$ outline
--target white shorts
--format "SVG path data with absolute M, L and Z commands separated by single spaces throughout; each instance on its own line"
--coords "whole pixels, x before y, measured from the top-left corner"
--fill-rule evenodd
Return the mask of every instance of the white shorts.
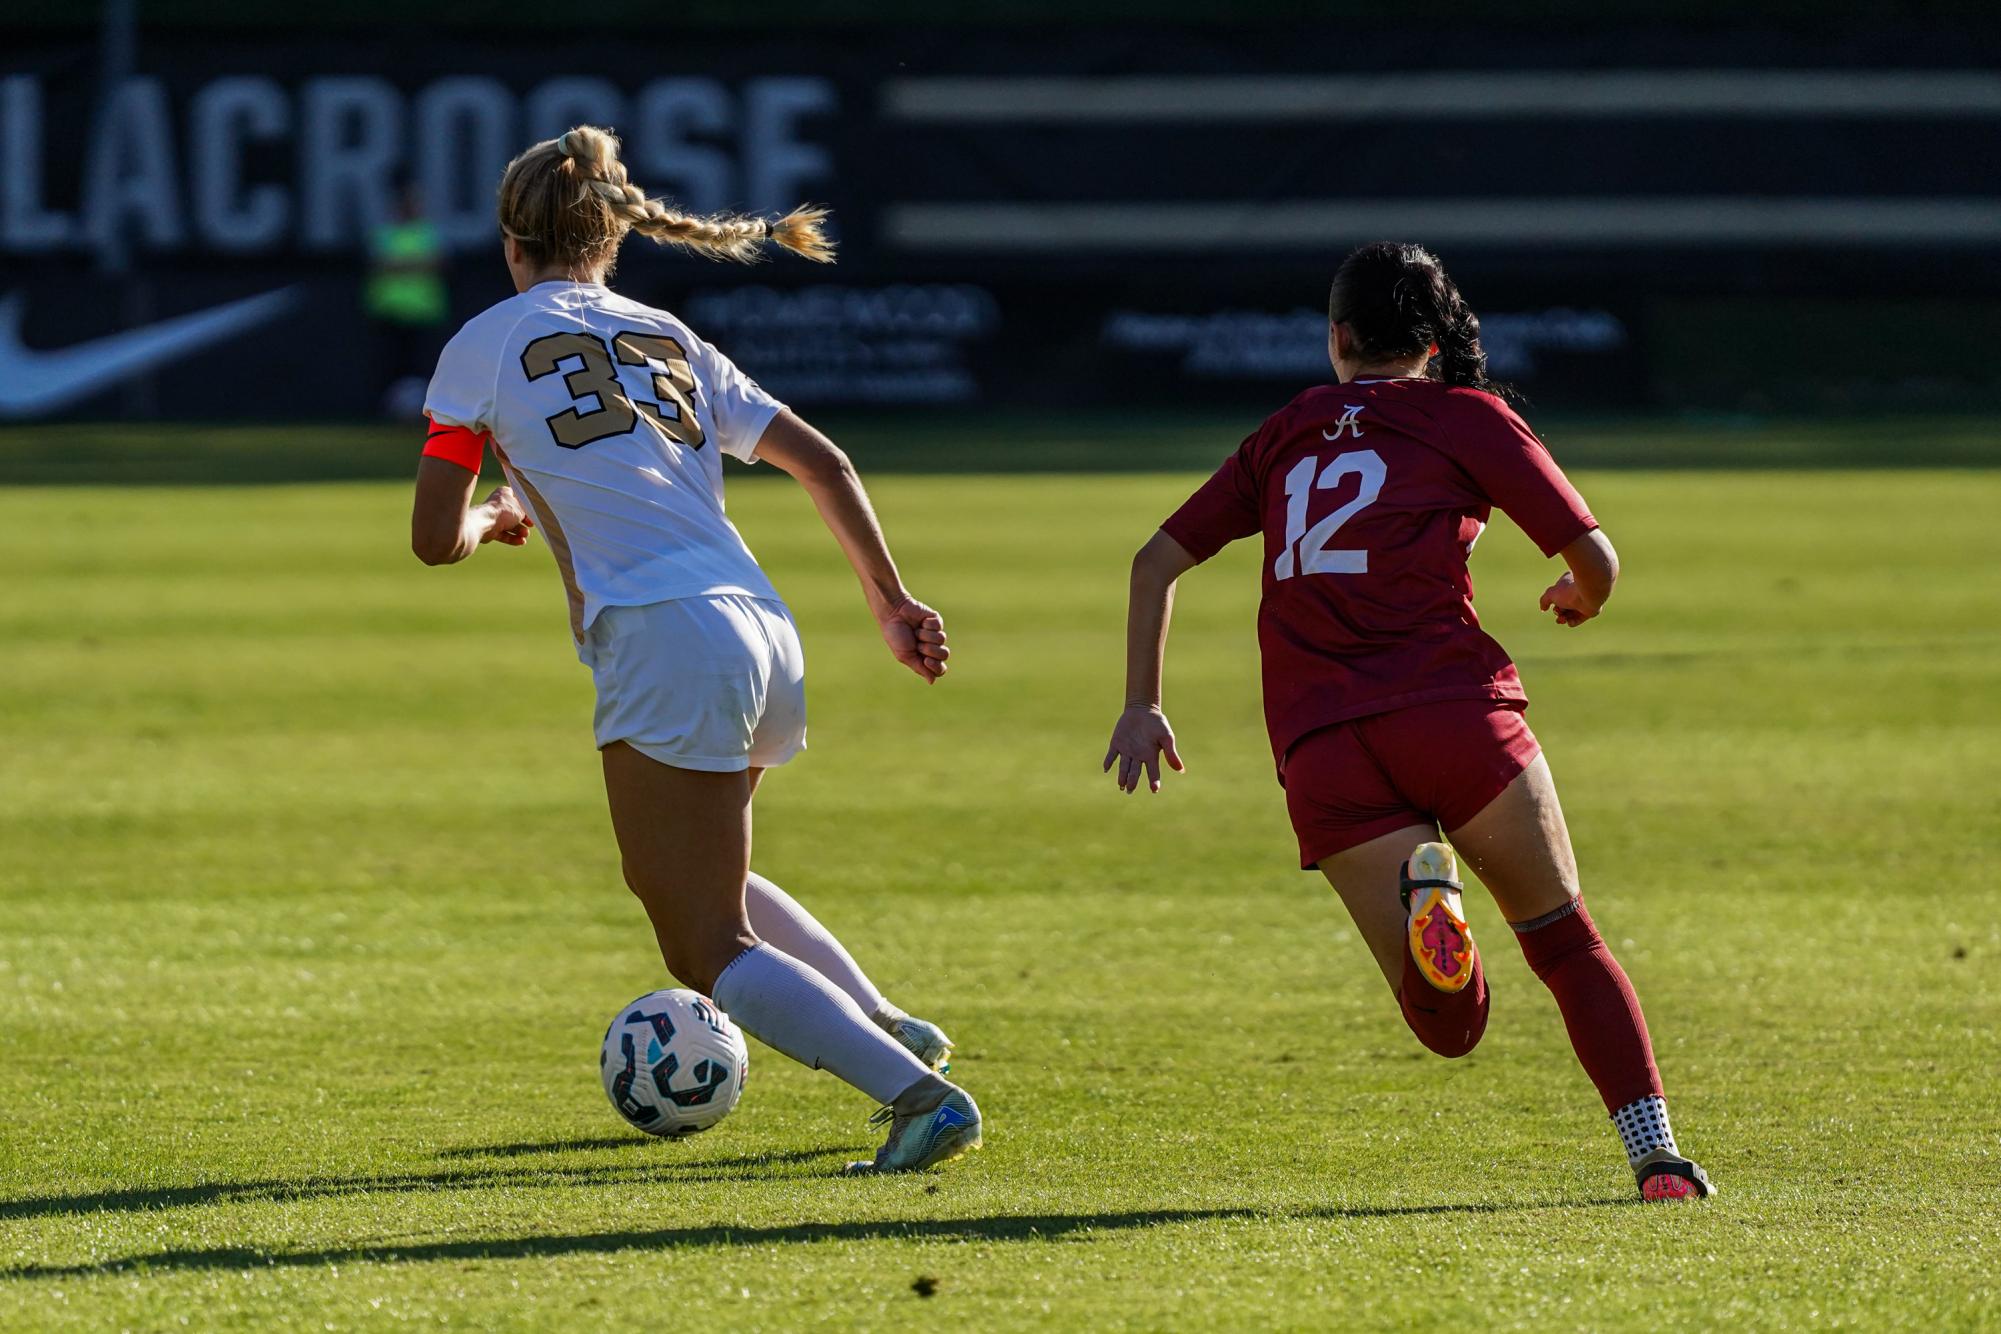
M 789 611 L 781 601 L 718 593 L 645 605 L 603 607 L 587 632 L 579 654 L 593 672 L 597 697 L 594 727 L 599 748 L 620 740 L 663 764 L 690 770 L 730 772 L 783 765 L 805 747 L 806 723 L 803 652 Z

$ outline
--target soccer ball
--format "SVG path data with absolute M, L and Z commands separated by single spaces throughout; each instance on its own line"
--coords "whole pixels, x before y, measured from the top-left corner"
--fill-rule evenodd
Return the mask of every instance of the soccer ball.
M 608 1097 L 625 1121 L 648 1134 L 665 1137 L 683 1137 L 709 1129 L 730 1113 L 740 1100 L 748 1066 L 747 1048 L 741 1031 L 711 999 L 689 989 L 668 989 L 649 993 L 620 1008 L 604 1036 L 601 1053 L 601 1078 Z

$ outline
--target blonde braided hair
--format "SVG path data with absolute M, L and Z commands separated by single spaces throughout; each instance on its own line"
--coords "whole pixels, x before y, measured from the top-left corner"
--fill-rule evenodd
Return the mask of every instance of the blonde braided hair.
M 609 274 L 621 243 L 630 231 L 713 258 L 755 263 L 766 244 L 775 244 L 815 262 L 833 262 L 835 248 L 822 232 L 828 210 L 815 206 L 798 207 L 776 221 L 737 214 L 691 215 L 651 197 L 631 182 L 619 154 L 619 140 L 608 131 L 594 126 L 578 126 L 529 148 L 509 163 L 499 190 L 501 227 L 538 263 L 575 264 Z

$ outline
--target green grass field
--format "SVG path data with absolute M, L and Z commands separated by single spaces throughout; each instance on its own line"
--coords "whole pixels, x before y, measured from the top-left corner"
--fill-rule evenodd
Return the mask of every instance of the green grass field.
M 2001 470 L 1585 471 L 1578 477 L 1628 564 L 1609 616 L 1575 633 L 1540 623 L 1533 603 L 1549 572 L 1521 536 L 1497 525 L 1475 557 L 1484 616 L 1521 662 L 1578 841 L 1588 898 L 1646 1001 L 1682 1140 L 1724 1190 L 1699 1207 L 1644 1208 L 1550 1002 L 1481 900 L 1495 1014 L 1484 1046 L 1452 1064 L 1419 1049 L 1325 885 L 1296 871 L 1255 694 L 1255 556 L 1238 548 L 1183 583 L 1167 696 L 1192 771 L 1156 798 L 1119 796 L 1097 769 L 1119 696 L 1125 559 L 1194 475 L 882 476 L 874 489 L 914 590 L 947 611 L 957 652 L 949 681 L 928 691 L 881 653 L 840 558 L 794 489 L 736 478 L 731 509 L 798 613 L 811 662 L 812 748 L 759 797 L 757 864 L 839 929 L 894 999 L 948 1027 L 990 1122 L 987 1151 L 925 1178 L 842 1181 L 838 1163 L 873 1146 L 860 1095 L 757 1047 L 744 1106 L 715 1133 L 674 1145 L 627 1132 L 598 1089 L 595 1044 L 614 1007 L 663 980 L 640 910 L 621 887 L 589 736 L 589 681 L 567 647 L 558 581 L 540 544 L 435 572 L 409 558 L 400 482 L 0 491 L 0 1297 L 0 1327 L 342 1329 L 368 1326 L 850 1328 L 1994 1328 L 2001 1300 L 1992 1190 L 2000 1160 L 2001 570 L 1992 552 Z

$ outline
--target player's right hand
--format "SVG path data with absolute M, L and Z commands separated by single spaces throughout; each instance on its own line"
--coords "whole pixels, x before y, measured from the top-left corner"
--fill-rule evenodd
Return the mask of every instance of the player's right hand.
M 480 542 L 496 541 L 515 546 L 524 545 L 534 524 L 532 519 L 510 486 L 503 485 L 495 490 L 482 504 L 489 512 L 488 526 Z
M 1172 728 L 1160 708 L 1143 705 L 1128 705 L 1115 726 L 1103 765 L 1105 771 L 1111 771 L 1115 758 L 1119 765 L 1116 781 L 1120 789 L 1130 794 L 1137 790 L 1142 770 L 1146 773 L 1150 792 L 1159 792 L 1162 754 L 1173 771 L 1185 773 L 1185 766 L 1178 754 Z

